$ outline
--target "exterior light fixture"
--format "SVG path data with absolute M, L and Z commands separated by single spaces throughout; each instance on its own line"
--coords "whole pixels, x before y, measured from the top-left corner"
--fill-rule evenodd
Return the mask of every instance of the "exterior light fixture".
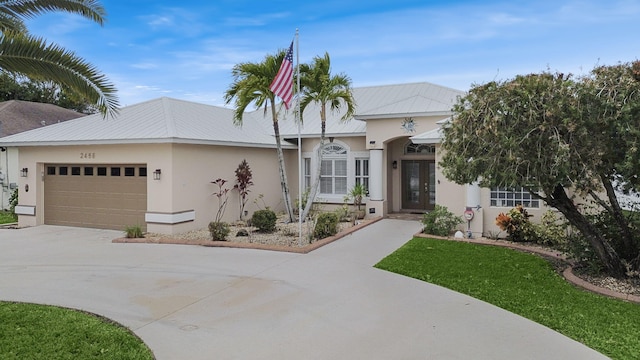
M 154 180 L 160 180 L 161 176 L 161 169 L 157 169 L 153 172 L 153 176 Z
M 20 173 L 21 175 L 21 177 L 27 177 L 28 173 L 28 168 L 24 167 L 26 168 L 22 168 Z
M 370 146 L 371 145 L 375 145 L 376 141 L 374 140 L 370 140 L 372 141 L 369 141 Z
M 392 163 L 392 167 L 393 169 L 397 169 L 398 165 L 398 163 L 395 159 Z

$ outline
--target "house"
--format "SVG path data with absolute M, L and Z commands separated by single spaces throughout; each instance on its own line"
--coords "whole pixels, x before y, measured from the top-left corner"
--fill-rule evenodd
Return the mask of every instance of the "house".
M 76 118 L 83 116 L 85 115 L 77 112 L 51 104 L 14 100 L 0 102 L 0 137 L 11 135 Z M 16 149 L 4 147 L 0 147 L 0 182 L 1 186 L 0 197 L 0 209 L 7 209 L 9 206 L 9 200 L 13 192 L 17 187 L 19 175 L 21 170 L 18 165 L 18 157 Z
M 240 162 L 246 159 L 254 175 L 247 215 L 266 205 L 278 211 L 284 209 L 280 186 L 277 157 L 270 113 L 261 110 L 245 113 L 242 128 L 232 124 L 232 109 L 167 98 L 160 98 L 123 108 L 117 118 L 103 119 L 101 115 L 93 115 L 7 137 L 0 139 L 0 146 L 18 148 L 20 166 L 28 169 L 27 176 L 20 178 L 19 205 L 16 209 L 21 227 L 49 224 L 119 229 L 129 225 L 138 225 L 151 232 L 173 234 L 206 227 L 218 210 L 218 198 L 212 195 L 218 188 L 211 182 L 218 178 L 226 179 L 231 189 L 235 178 L 234 172 Z M 442 122 L 450 118 L 452 105 L 463 92 L 427 82 L 355 88 L 353 92 L 357 107 L 354 119 L 342 123 L 339 113 L 328 113 L 326 135 L 329 141 L 324 147 L 319 199 L 328 208 L 341 205 L 348 190 L 356 183 L 364 184 L 370 192 L 365 205 L 368 218 L 401 212 L 424 213 L 438 204 L 445 206 L 453 212 L 470 217 L 469 230 L 476 235 L 496 230 L 494 220 L 497 215 L 522 202 L 534 216 L 544 210 L 540 201 L 529 198 L 528 192 L 509 189 L 482 189 L 475 185 L 458 185 L 447 180 L 438 166 Z M 292 112 L 281 114 L 279 125 L 284 144 L 285 162 L 292 198 L 298 194 L 299 173 L 304 186 L 310 186 L 318 159 L 320 128 L 319 109 L 312 104 L 303 115 L 303 124 L 299 127 Z M 233 221 L 241 217 L 237 193 L 231 190 L 224 220 Z

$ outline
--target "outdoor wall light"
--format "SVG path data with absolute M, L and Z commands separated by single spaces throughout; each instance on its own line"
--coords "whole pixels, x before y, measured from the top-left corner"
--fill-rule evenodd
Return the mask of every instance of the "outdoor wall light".
M 21 177 L 27 177 L 28 173 L 28 168 L 24 167 L 26 168 L 22 168 L 20 173 L 21 175 Z
M 376 141 L 374 140 L 370 140 L 372 141 L 369 141 L 370 146 L 371 145 L 375 145 Z
M 161 176 L 161 169 L 157 169 L 153 172 L 153 176 L 154 180 L 160 180 Z
M 398 163 L 395 159 L 392 163 L 392 167 L 393 169 L 397 169 L 398 165 Z

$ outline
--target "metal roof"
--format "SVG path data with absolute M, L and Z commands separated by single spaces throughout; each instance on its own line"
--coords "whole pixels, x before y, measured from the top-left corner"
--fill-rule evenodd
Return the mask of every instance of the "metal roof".
M 450 115 L 453 106 L 460 96 L 464 96 L 465 92 L 426 82 L 353 88 L 353 94 L 356 105 L 356 115 L 350 121 L 342 121 L 341 118 L 344 113 L 344 108 L 339 114 L 328 110 L 327 115 L 326 132 L 327 136 L 343 136 L 364 135 L 366 131 L 366 120 L 415 116 Z M 303 113 L 303 124 L 301 131 L 301 137 L 316 137 L 320 135 L 320 106 L 312 102 Z M 297 124 L 295 120 L 295 114 L 291 108 L 286 114 L 284 119 L 279 122 L 281 134 L 287 138 L 293 138 L 297 133 Z M 262 117 L 262 112 L 252 114 Z
M 2 138 L 0 138 L 0 144 L 14 146 L 70 145 L 139 143 L 184 143 L 263 147 L 276 147 L 272 128 L 266 127 L 264 121 L 257 121 L 253 118 L 247 118 L 242 127 L 235 126 L 232 120 L 233 110 L 214 106 L 163 97 L 122 108 L 117 116 L 105 119 L 100 113 Z
M 440 143 L 442 138 L 442 130 L 439 126 L 438 128 L 410 137 L 411 141 L 416 144 L 431 144 Z
M 122 108 L 116 117 L 105 119 L 100 113 L 6 137 L 0 139 L 0 145 L 17 146 L 71 145 L 138 143 L 184 143 L 262 147 L 275 147 L 271 112 L 258 109 L 244 114 L 242 128 L 233 125 L 233 110 L 221 107 L 163 97 Z M 366 120 L 414 116 L 449 115 L 453 105 L 464 92 L 429 83 L 417 83 L 354 88 L 353 93 L 356 104 L 356 117 L 347 121 L 341 121 L 344 110 L 340 113 L 327 111 L 326 135 L 335 137 L 346 136 L 364 136 L 366 132 Z M 321 130 L 319 104 L 311 103 L 305 111 L 300 132 L 302 137 L 318 137 Z M 288 112 L 282 106 L 279 124 L 280 132 L 284 139 L 294 139 L 299 133 L 293 106 Z M 283 146 L 288 149 L 295 146 L 284 142 Z

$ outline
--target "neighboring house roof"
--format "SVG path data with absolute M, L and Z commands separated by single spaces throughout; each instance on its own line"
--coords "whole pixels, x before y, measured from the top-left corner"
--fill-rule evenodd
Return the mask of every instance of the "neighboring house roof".
M 10 100 L 8 101 L 0 102 L 0 137 L 19 133 L 80 117 L 85 116 L 85 114 L 51 104 L 16 100 Z
M 366 134 L 366 124 L 363 120 L 419 116 L 450 115 L 453 106 L 460 96 L 464 96 L 465 92 L 426 82 L 353 88 L 352 90 L 356 105 L 356 114 L 352 120 L 344 122 L 340 120 L 344 110 L 339 113 L 332 112 L 327 108 L 327 121 L 326 132 L 327 136 L 351 135 L 355 134 L 362 135 Z M 300 134 L 304 137 L 320 136 L 320 108 L 318 104 L 313 103 L 308 106 L 303 115 L 303 126 Z M 286 119 L 280 122 L 281 134 L 289 139 L 297 134 L 297 124 L 294 120 L 294 111 L 287 111 Z
M 233 110 L 225 108 L 163 97 L 122 108 L 117 116 L 105 119 L 101 114 L 96 114 L 0 139 L 0 144 L 16 146 L 78 145 L 93 144 L 152 143 L 184 143 L 257 147 L 276 147 L 271 127 L 266 127 L 264 121 L 259 122 L 249 118 L 244 120 L 242 128 L 235 126 L 232 120 Z M 283 147 L 294 147 L 284 143 Z

